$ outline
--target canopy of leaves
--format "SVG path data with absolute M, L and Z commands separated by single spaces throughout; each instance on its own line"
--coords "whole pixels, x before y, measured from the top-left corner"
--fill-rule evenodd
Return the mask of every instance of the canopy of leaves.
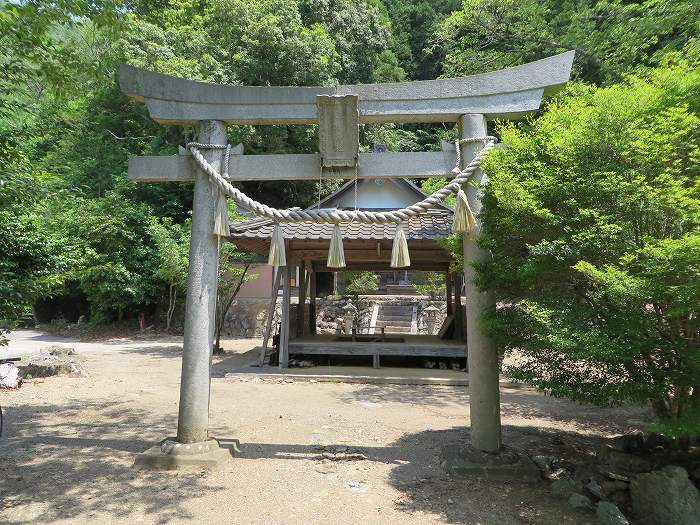
M 493 259 L 480 268 L 481 285 L 495 291 L 502 307 L 487 323 L 490 332 L 502 347 L 519 353 L 521 360 L 509 371 L 513 376 L 556 394 L 604 405 L 628 400 L 652 402 L 660 416 L 681 416 L 697 398 L 700 374 L 700 152 L 700 68 L 684 64 L 647 71 L 646 75 L 629 77 L 624 83 L 601 89 L 575 85 L 540 118 L 520 126 L 505 124 L 498 129 L 507 148 L 495 151 L 485 162 L 491 180 L 485 191 L 483 245 L 493 252 Z

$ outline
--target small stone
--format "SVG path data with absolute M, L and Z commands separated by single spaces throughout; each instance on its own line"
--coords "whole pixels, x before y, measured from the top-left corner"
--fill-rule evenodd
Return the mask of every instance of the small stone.
M 550 492 L 555 496 L 567 498 L 573 494 L 581 490 L 582 488 L 581 484 L 570 478 L 566 477 L 564 478 L 558 479 L 552 482 L 550 486 Z
M 586 486 L 589 492 L 594 496 L 599 499 L 604 499 L 604 495 L 602 487 L 596 480 L 591 480 Z
M 591 509 L 593 505 L 590 499 L 586 496 L 578 493 L 573 493 L 568 499 L 568 503 L 572 508 L 577 509 Z
M 598 503 L 596 510 L 596 515 L 600 524 L 601 525 L 629 525 L 628 521 L 617 506 L 609 502 L 602 501 Z
M 551 456 L 537 455 L 532 457 L 533 462 L 544 472 L 549 470 L 553 461 L 553 459 Z
M 447 503 L 450 504 L 454 504 L 454 501 L 450 498 L 448 498 Z

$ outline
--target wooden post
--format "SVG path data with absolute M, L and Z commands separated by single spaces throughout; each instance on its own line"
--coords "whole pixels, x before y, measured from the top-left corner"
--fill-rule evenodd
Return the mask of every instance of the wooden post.
M 445 284 L 446 312 L 446 316 L 453 315 L 454 310 L 453 309 L 452 287 L 452 283 L 451 276 L 448 269 L 445 273 Z
M 461 302 L 462 294 L 461 295 L 462 283 L 462 275 L 458 272 L 452 273 L 453 281 L 453 294 L 454 300 L 453 304 L 454 326 L 454 339 L 460 341 L 464 340 L 464 319 L 463 310 Z
M 316 291 L 317 281 L 316 283 L 317 275 L 315 271 L 314 271 L 312 263 L 310 263 L 309 272 L 309 296 L 310 300 L 309 309 L 309 334 L 315 335 L 317 331 L 316 328 Z
M 271 298 L 267 313 L 266 325 L 264 335 L 263 344 L 261 349 L 260 362 L 260 366 L 263 366 L 273 324 L 273 320 L 275 315 L 277 299 L 281 282 L 282 269 L 273 267 L 273 284 L 271 294 Z
M 474 282 L 476 274 L 474 264 L 488 259 L 489 253 L 478 246 L 477 233 L 463 235 L 464 275 L 467 302 L 466 311 L 467 341 L 469 376 L 471 435 L 471 443 L 474 448 L 487 452 L 497 452 L 501 447 L 501 430 L 498 358 L 495 347 L 483 330 L 482 317 L 485 312 L 495 310 L 495 302 L 492 294 L 480 291 Z M 460 116 L 460 138 L 467 138 L 487 135 L 486 118 L 479 113 Z M 471 208 L 476 216 L 482 209 L 480 189 L 468 183 L 464 189 Z M 465 164 L 471 161 L 483 144 L 462 144 L 462 159 Z M 488 182 L 482 170 L 477 170 L 472 177 L 473 182 L 482 185 Z
M 305 261 L 301 261 L 298 273 L 299 277 L 297 282 L 298 292 L 297 320 L 296 333 L 297 337 L 303 335 L 305 331 L 305 309 L 307 286 L 307 274 Z
M 290 310 L 291 288 L 291 277 L 294 270 L 290 260 L 288 260 L 288 265 L 285 267 L 283 277 L 284 281 L 283 286 L 282 313 L 279 349 L 279 368 L 287 368 L 289 360 L 289 346 L 290 324 Z
M 181 443 L 194 443 L 208 441 L 208 432 L 211 358 L 214 334 L 218 277 L 218 239 L 213 232 L 217 198 L 219 193 L 218 188 L 210 183 L 208 175 L 197 168 L 195 177 L 186 303 L 177 439 Z M 198 139 L 201 143 L 227 144 L 225 123 L 218 121 L 207 121 L 200 124 Z M 205 150 L 204 157 L 219 170 L 222 156 L 221 150 Z

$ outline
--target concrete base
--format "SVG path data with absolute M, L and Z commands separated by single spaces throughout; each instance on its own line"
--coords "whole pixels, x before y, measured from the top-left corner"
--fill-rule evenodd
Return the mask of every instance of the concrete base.
M 204 442 L 185 444 L 177 442 L 175 438 L 167 438 L 159 444 L 136 456 L 133 467 L 138 469 L 157 470 L 215 470 L 228 463 L 233 454 L 234 447 L 224 447 L 215 438 Z
M 468 445 L 450 445 L 443 448 L 444 467 L 453 474 L 461 476 L 468 476 L 492 480 L 505 481 L 539 482 L 542 478 L 540 470 L 530 458 L 512 449 L 504 447 L 497 453 L 488 453 L 477 450 Z

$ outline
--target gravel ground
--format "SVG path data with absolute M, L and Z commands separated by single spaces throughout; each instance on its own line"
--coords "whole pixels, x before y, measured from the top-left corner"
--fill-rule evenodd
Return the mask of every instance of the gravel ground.
M 501 483 L 449 477 L 441 467 L 441 446 L 468 439 L 468 394 L 465 388 L 447 387 L 274 382 L 226 379 L 223 374 L 255 358 L 256 339 L 226 341 L 227 355 L 215 360 L 211 396 L 211 435 L 240 442 L 240 453 L 220 472 L 161 473 L 132 470 L 134 456 L 176 430 L 181 347 L 177 338 L 143 342 L 121 339 L 90 343 L 90 347 L 76 346 L 89 376 L 83 378 L 59 377 L 29 381 L 18 391 L 0 391 L 0 400 L 5 416 L 5 432 L 0 440 L 0 523 L 105 523 L 414 524 L 594 524 L 594 514 L 576 511 L 549 494 L 547 482 L 537 484 Z M 598 409 L 546 397 L 527 388 L 502 388 L 504 441 L 533 453 L 575 456 L 590 453 L 601 438 L 643 426 L 648 413 L 640 408 Z M 27 344 L 37 333 L 13 333 L 14 348 Z M 33 344 L 47 345 L 56 342 L 47 335 Z

